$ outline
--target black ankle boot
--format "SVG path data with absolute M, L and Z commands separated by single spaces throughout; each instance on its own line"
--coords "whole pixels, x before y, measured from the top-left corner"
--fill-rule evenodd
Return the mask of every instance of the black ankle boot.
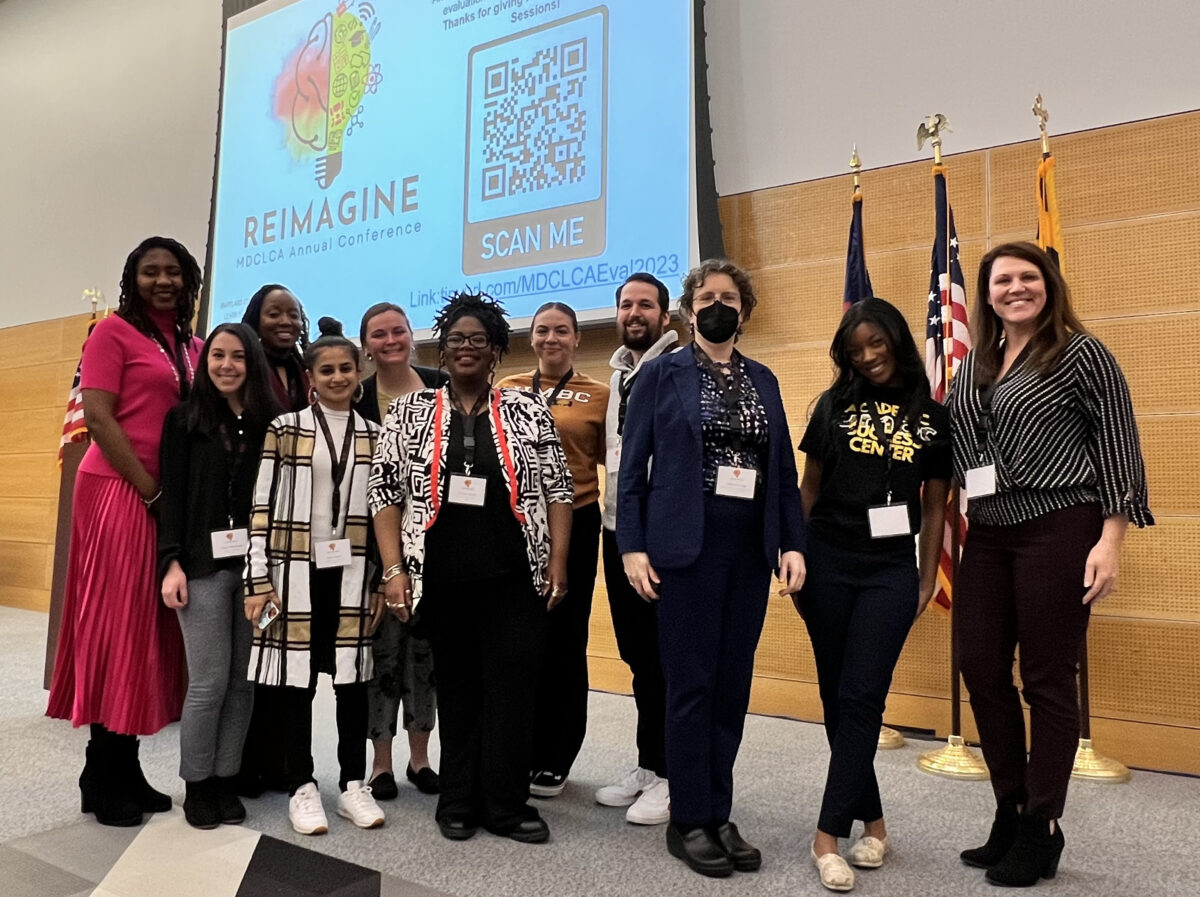
M 216 789 L 218 780 L 210 778 L 195 782 L 185 782 L 185 798 L 183 806 L 186 821 L 193 827 L 206 830 L 218 827 L 221 823 L 218 808 Z
M 123 827 L 137 826 L 143 822 L 143 815 L 139 806 L 127 793 L 119 776 L 115 774 L 112 750 L 102 733 L 99 738 L 93 738 L 86 747 L 86 763 L 79 779 L 81 798 L 81 813 L 95 813 L 97 821 L 104 825 Z
M 216 797 L 218 814 L 222 823 L 227 824 L 242 824 L 246 818 L 246 808 L 237 795 L 237 777 L 216 777 Z
M 139 740 L 134 736 L 112 736 L 118 740 L 120 774 L 124 780 L 127 794 L 137 803 L 143 813 L 168 812 L 172 806 L 171 797 L 154 789 L 147 781 L 141 768 L 139 757 Z
M 1017 838 L 1019 814 L 1018 805 L 1015 801 L 1004 800 L 999 803 L 987 842 L 982 846 L 965 850 L 959 854 L 963 864 L 984 869 L 993 867 L 1003 859 Z
M 1061 828 L 1056 822 L 1034 816 L 1020 815 L 1017 839 L 1001 861 L 986 872 L 987 881 L 997 885 L 1015 887 L 1029 887 L 1037 883 L 1040 878 L 1051 879 L 1055 877 L 1060 857 L 1065 841 Z

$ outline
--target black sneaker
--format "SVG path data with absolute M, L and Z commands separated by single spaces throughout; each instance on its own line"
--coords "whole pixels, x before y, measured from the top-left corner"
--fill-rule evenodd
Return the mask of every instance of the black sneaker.
M 546 771 L 538 771 L 531 774 L 530 783 L 530 793 L 533 797 L 544 798 L 551 798 L 560 795 L 566 786 L 566 774 L 558 774 Z

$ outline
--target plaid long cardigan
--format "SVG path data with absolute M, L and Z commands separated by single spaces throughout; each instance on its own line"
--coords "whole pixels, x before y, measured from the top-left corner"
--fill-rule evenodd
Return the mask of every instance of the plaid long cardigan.
M 259 595 L 273 590 L 282 603 L 282 612 L 265 631 L 256 629 L 247 677 L 258 684 L 306 687 L 310 686 L 311 610 L 309 587 L 311 548 L 312 460 L 317 424 L 311 408 L 279 416 L 268 428 L 254 492 L 245 582 L 247 595 Z M 379 427 L 353 411 L 350 424 L 354 427 L 353 454 L 345 535 L 351 542 L 352 560 L 343 570 L 339 619 L 335 648 L 335 685 L 363 682 L 372 678 L 372 627 L 368 603 L 369 589 L 375 569 L 367 493 L 373 453 Z

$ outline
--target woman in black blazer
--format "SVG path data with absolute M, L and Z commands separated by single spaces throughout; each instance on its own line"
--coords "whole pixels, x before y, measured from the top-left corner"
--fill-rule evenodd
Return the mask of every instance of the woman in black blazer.
M 729 819 L 732 800 L 732 773 L 748 707 L 754 655 L 764 621 L 771 570 L 777 570 L 787 595 L 799 590 L 805 578 L 804 528 L 794 455 L 778 383 L 768 368 L 739 354 L 733 346 L 757 301 L 747 274 L 728 261 L 709 260 L 687 274 L 678 306 L 695 334 L 692 345 L 649 362 L 638 376 L 629 402 L 622 443 L 616 534 L 627 577 L 643 598 L 657 602 L 661 656 L 667 685 L 667 764 L 671 785 L 671 822 L 667 831 L 668 850 L 699 873 L 715 877 L 760 868 L 761 853 L 745 842 Z
M 431 768 L 428 753 L 429 738 L 437 717 L 431 648 L 418 620 L 403 622 L 388 612 L 375 633 L 373 644 L 375 677 L 368 686 L 369 716 L 368 734 L 373 744 L 373 768 L 370 784 L 376 799 L 390 800 L 399 795 L 393 768 L 392 744 L 403 704 L 403 727 L 407 731 L 410 755 L 405 775 L 423 794 L 439 793 L 438 774 Z M 412 365 L 412 328 L 405 312 L 398 304 L 382 302 L 368 308 L 362 317 L 360 336 L 364 352 L 375 364 L 376 372 L 362 381 L 362 395 L 353 407 L 365 418 L 382 425 L 393 400 L 420 389 L 441 386 L 449 378 L 443 370 Z

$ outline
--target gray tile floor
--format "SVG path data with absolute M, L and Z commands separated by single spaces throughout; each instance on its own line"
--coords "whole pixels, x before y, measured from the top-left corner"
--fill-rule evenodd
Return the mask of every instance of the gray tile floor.
M 441 839 L 432 820 L 434 800 L 402 785 L 400 798 L 385 806 L 389 822 L 380 830 L 360 831 L 334 815 L 332 788 L 324 788 L 331 832 L 317 839 L 294 834 L 287 821 L 285 796 L 274 794 L 249 803 L 248 828 L 384 872 L 384 897 L 502 897 L 506 895 L 652 895 L 656 897 L 824 894 L 809 863 L 807 846 L 818 808 L 828 754 L 820 727 L 776 718 L 749 717 L 738 767 L 734 817 L 744 833 L 764 850 L 763 871 L 716 882 L 695 875 L 665 853 L 662 828 L 626 825 L 621 811 L 595 805 L 593 790 L 632 763 L 634 708 L 629 698 L 592 693 L 588 738 L 563 796 L 539 805 L 554 834 L 549 845 L 520 845 L 485 834 L 461 844 Z M 76 782 L 87 732 L 44 717 L 45 696 L 40 683 L 46 617 L 38 613 L 0 609 L 0 897 L 71 897 L 91 893 L 140 831 L 106 828 L 79 814 Z M 1200 779 L 1137 772 L 1131 785 L 1073 784 L 1063 824 L 1067 844 L 1057 880 L 1041 885 L 1060 897 L 1101 897 L 1150 894 L 1160 897 L 1200 895 L 1200 872 L 1185 849 L 1200 815 Z M 987 783 L 960 783 L 928 776 L 915 769 L 916 757 L 931 745 L 912 741 L 903 749 L 880 753 L 876 763 L 895 850 L 884 869 L 860 874 L 854 894 L 996 896 L 979 873 L 958 863 L 957 851 L 983 839 L 992 812 Z M 183 785 L 176 776 L 178 730 L 174 726 L 143 742 L 142 757 L 149 779 L 181 801 Z M 318 695 L 315 720 L 317 776 L 325 783 L 337 781 L 331 693 L 325 687 Z

